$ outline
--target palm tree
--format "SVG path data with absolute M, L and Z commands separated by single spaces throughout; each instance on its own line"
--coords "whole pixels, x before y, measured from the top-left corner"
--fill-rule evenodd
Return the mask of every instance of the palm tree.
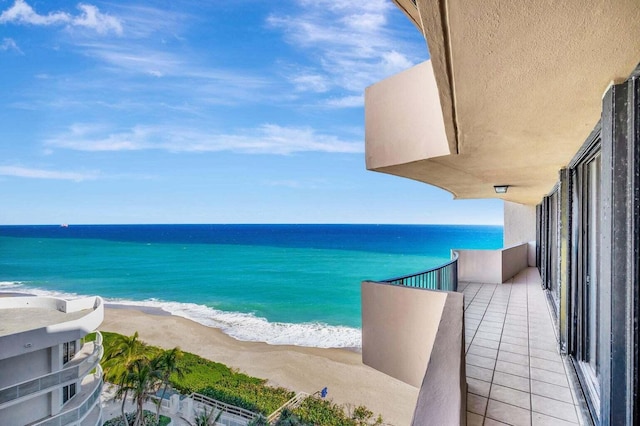
M 214 426 L 221 417 L 223 413 L 221 409 L 214 418 L 213 416 L 214 410 L 213 406 L 208 413 L 205 407 L 204 411 L 203 411 L 196 415 L 195 420 L 194 418 L 195 423 L 190 426 Z
M 117 335 L 112 344 L 105 348 L 102 365 L 107 380 L 117 382 L 127 370 L 129 365 L 135 360 L 144 356 L 147 349 L 146 344 L 139 339 L 137 330 L 132 336 Z
M 269 423 L 267 419 L 264 415 L 260 414 L 248 423 L 248 426 L 269 426 Z
M 112 343 L 105 350 L 102 365 L 104 369 L 105 379 L 114 382 L 120 386 L 114 398 L 118 399 L 122 398 L 121 412 L 125 424 L 127 424 L 125 409 L 125 405 L 128 394 L 131 389 L 128 385 L 128 371 L 131 364 L 135 361 L 145 356 L 146 345 L 139 340 L 138 331 L 132 336 L 117 335 Z
M 157 362 L 161 374 L 161 378 L 163 385 L 163 389 L 161 397 L 157 404 L 156 419 L 156 423 L 159 419 L 159 413 L 162 402 L 166 393 L 167 388 L 169 384 L 170 375 L 175 374 L 181 379 L 184 375 L 185 371 L 180 367 L 179 362 L 183 356 L 183 352 L 177 347 L 175 348 L 161 352 L 159 356 L 154 359 L 154 363 Z
M 144 422 L 144 411 L 143 407 L 144 403 L 150 399 L 150 397 L 159 384 L 161 379 L 161 374 L 160 370 L 156 369 L 153 362 L 148 359 L 143 357 L 135 360 L 131 363 L 127 372 L 125 375 L 124 386 L 130 392 L 136 406 L 136 416 L 134 426 L 141 426 Z

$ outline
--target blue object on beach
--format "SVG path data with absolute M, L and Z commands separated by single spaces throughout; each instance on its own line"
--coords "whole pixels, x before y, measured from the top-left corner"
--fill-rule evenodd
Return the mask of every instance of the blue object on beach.
M 328 392 L 328 388 L 326 387 L 324 387 L 321 392 L 321 397 L 324 398 L 326 397 Z

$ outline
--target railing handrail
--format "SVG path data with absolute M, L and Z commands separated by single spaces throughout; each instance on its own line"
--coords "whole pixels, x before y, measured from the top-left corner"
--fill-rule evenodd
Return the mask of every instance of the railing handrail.
M 96 403 L 100 404 L 100 395 L 102 391 L 103 377 L 103 371 L 99 363 L 96 368 L 96 371 L 93 375 L 96 380 L 93 388 L 86 398 L 79 405 L 69 409 L 64 408 L 57 414 L 38 422 L 32 424 L 33 426 L 44 425 L 57 425 L 56 419 L 57 420 L 64 418 L 66 419 L 73 414 L 75 415 L 74 422 L 71 424 L 78 424 L 87 417 L 93 407 Z M 78 394 L 73 397 L 79 396 Z
M 268 423 L 272 423 L 284 409 L 290 407 L 294 408 L 300 402 L 305 398 L 309 396 L 309 394 L 305 392 L 299 392 L 281 406 L 275 411 L 268 416 L 267 419 Z
M 33 378 L 0 389 L 0 393 L 6 392 L 12 389 L 17 389 L 27 384 L 43 380 L 56 375 L 61 375 L 60 379 L 54 382 L 49 383 L 43 389 L 40 384 L 37 388 L 28 389 L 30 390 L 22 395 L 16 390 L 16 396 L 0 404 L 0 406 L 44 390 L 57 387 L 61 384 L 82 377 L 98 365 L 104 352 L 104 347 L 100 344 L 102 340 L 101 337 L 99 343 L 97 340 L 93 342 L 93 349 L 91 353 L 87 355 L 85 359 L 75 364 L 69 362 L 66 366 L 59 370 Z M 72 379 L 63 380 L 63 374 L 74 370 L 77 369 L 77 372 Z
M 457 291 L 458 275 L 457 263 L 458 261 L 458 253 L 452 250 L 452 259 L 443 264 L 424 271 L 394 278 L 371 282 L 375 283 L 395 285 L 419 289 L 432 290 Z
M 220 410 L 230 414 L 238 416 L 248 420 L 253 420 L 258 414 L 249 410 L 236 406 L 222 402 L 198 393 L 192 393 L 190 397 L 191 397 L 194 402 L 198 402 Z
M 443 264 L 424 271 L 419 272 L 398 277 L 387 279 L 377 281 L 380 282 L 389 282 L 398 281 L 414 277 L 419 275 L 428 274 L 451 265 L 456 262 L 457 262 L 458 258 L 458 253 L 453 250 L 453 258 L 448 262 Z

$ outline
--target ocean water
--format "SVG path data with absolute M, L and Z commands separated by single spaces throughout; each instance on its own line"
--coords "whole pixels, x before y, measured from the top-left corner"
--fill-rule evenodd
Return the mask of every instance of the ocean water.
M 100 295 L 109 303 L 155 307 L 222 330 L 233 337 L 242 340 L 320 347 L 361 347 L 360 282 L 366 279 L 383 279 L 425 270 L 449 260 L 451 248 L 484 249 L 500 248 L 502 244 L 502 227 L 488 226 L 340 225 L 72 225 L 68 227 L 54 226 L 0 226 L 0 291 L 62 296 Z

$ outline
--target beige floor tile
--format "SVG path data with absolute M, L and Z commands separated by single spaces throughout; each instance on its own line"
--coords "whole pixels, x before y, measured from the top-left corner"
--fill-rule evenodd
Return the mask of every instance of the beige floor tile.
M 493 377 L 493 383 L 496 384 L 526 392 L 529 392 L 530 388 L 530 382 L 528 378 L 514 375 L 498 371 L 495 371 Z
M 477 355 L 468 353 L 466 356 L 466 360 L 467 364 L 473 365 L 484 368 L 490 369 L 494 369 L 495 365 L 495 358 L 489 358 L 482 356 Z
M 507 335 L 503 335 L 501 341 L 509 344 L 520 345 L 518 346 L 528 347 L 528 339 L 526 338 L 509 336 Z
M 549 398 L 558 400 L 569 403 L 573 403 L 573 399 L 569 388 L 556 385 L 535 380 L 531 380 L 531 393 Z
M 513 405 L 530 410 L 531 408 L 531 395 L 527 392 L 520 391 L 515 389 L 498 385 L 494 383 L 491 387 L 490 399 L 499 401 Z
M 501 351 L 506 351 L 519 354 L 525 355 L 529 356 L 529 348 L 526 346 L 524 346 L 508 343 L 504 341 L 501 341 L 500 348 Z
M 578 420 L 575 409 L 573 404 L 563 402 L 537 395 L 532 395 L 531 399 L 533 411 L 564 420 L 576 423 Z
M 490 340 L 498 341 L 499 342 L 501 338 L 501 334 L 499 333 L 493 333 L 487 332 L 479 331 L 476 333 L 476 337 L 479 337 L 483 339 Z
M 530 348 L 542 349 L 548 351 L 555 351 L 557 347 L 557 343 L 555 341 L 555 337 L 546 339 L 536 338 L 530 339 L 529 344 Z
M 553 384 L 566 387 L 569 385 L 565 374 L 556 373 L 546 370 L 531 367 L 530 371 L 531 373 L 531 379 Z
M 492 333 L 501 335 L 503 331 L 502 327 L 496 327 L 488 325 L 487 325 L 483 323 L 478 327 L 478 331 L 481 332 Z
M 467 426 L 483 426 L 484 418 L 484 416 L 470 412 L 467 411 Z
M 504 426 L 502 425 L 511 426 L 507 423 L 500 422 L 498 421 L 493 419 L 487 418 L 486 417 L 484 424 L 486 426 Z
M 484 415 L 486 410 L 487 404 L 487 397 L 482 397 L 478 395 L 467 393 L 467 411 L 480 415 Z
M 493 349 L 498 349 L 499 347 L 500 342 L 499 341 L 484 339 L 479 337 L 475 337 L 472 343 L 476 345 Z
M 483 346 L 480 346 L 475 343 L 473 343 L 470 348 L 468 352 L 470 354 L 477 355 L 485 357 L 494 359 L 497 357 L 498 351 L 497 349 L 488 348 Z
M 529 365 L 529 358 L 527 355 L 523 355 L 502 350 L 500 350 L 498 354 L 498 359 L 504 361 L 527 366 Z
M 559 362 L 561 362 L 561 358 L 557 351 L 549 351 L 536 348 L 531 348 L 530 351 L 530 355 L 533 357 Z
M 529 367 L 504 361 L 498 360 L 496 364 L 495 370 L 519 376 L 525 377 L 529 378 Z
M 539 413 L 532 413 L 532 426 L 575 426 L 579 423 L 568 422 L 554 417 L 549 416 Z
M 530 426 L 531 422 L 531 412 L 528 410 L 498 401 L 493 400 L 489 400 L 488 404 L 486 417 L 495 420 L 507 423 L 508 424 L 516 426 Z
M 466 376 L 480 380 L 491 382 L 494 373 L 492 369 L 488 369 L 472 365 L 466 364 Z
M 476 378 L 467 377 L 466 379 L 468 387 L 468 392 L 481 396 L 485 397 L 489 397 L 490 390 L 491 386 L 491 383 L 486 381 L 475 379 Z
M 555 372 L 561 374 L 565 374 L 564 365 L 560 362 L 553 361 L 532 357 L 529 364 L 533 367 Z

